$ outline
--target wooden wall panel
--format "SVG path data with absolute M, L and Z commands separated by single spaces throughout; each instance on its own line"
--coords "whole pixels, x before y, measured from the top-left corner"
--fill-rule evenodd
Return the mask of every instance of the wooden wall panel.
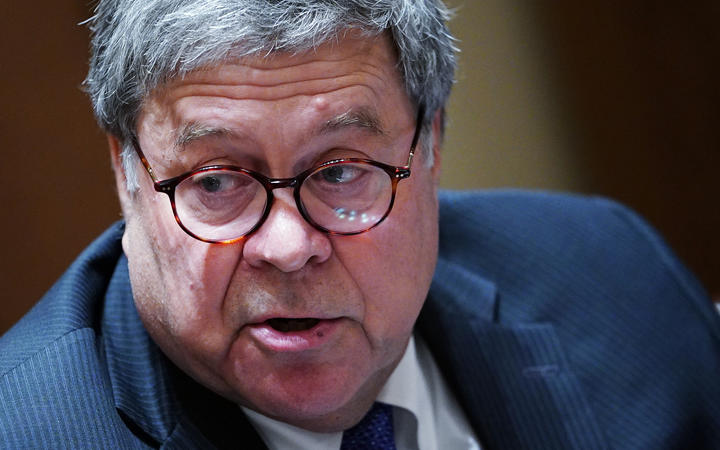
M 575 123 L 580 170 L 584 173 L 584 190 L 612 196 L 634 207 L 662 232 L 676 251 L 698 275 L 715 299 L 720 300 L 720 106 L 720 34 L 716 31 L 720 16 L 720 3 L 711 0 L 688 3 L 645 1 L 618 2 L 563 0 L 543 3 L 536 11 L 549 46 L 555 82 L 561 86 L 568 113 Z

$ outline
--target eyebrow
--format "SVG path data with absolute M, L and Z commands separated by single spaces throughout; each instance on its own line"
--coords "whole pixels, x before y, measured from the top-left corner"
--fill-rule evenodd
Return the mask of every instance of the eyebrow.
M 358 109 L 352 109 L 338 115 L 326 121 L 318 127 L 315 134 L 325 134 L 341 130 L 347 128 L 359 128 L 367 130 L 374 134 L 382 136 L 386 134 L 380 123 L 378 116 L 373 112 L 365 107 Z M 181 151 L 187 146 L 196 141 L 208 137 L 234 137 L 238 134 L 229 128 L 212 126 L 196 122 L 189 122 L 180 127 L 177 131 L 174 142 L 175 148 Z
M 196 122 L 190 122 L 180 127 L 177 131 L 174 144 L 176 149 L 181 150 L 193 142 L 205 137 L 232 137 L 237 134 L 228 128 L 212 126 Z
M 318 134 L 324 134 L 342 129 L 355 127 L 367 130 L 376 135 L 385 135 L 385 132 L 377 115 L 371 110 L 364 107 L 359 109 L 352 109 L 336 116 L 328 120 L 319 127 Z

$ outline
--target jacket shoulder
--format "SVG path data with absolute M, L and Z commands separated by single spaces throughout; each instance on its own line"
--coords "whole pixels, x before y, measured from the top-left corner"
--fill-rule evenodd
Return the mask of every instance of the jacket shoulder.
M 670 285 L 684 296 L 703 303 L 702 308 L 707 310 L 709 300 L 703 287 L 676 256 L 657 232 L 632 210 L 607 198 L 558 193 L 515 190 L 499 190 L 480 192 L 442 192 L 440 196 L 440 260 L 490 279 L 503 291 L 532 294 L 543 286 L 568 288 L 574 286 L 596 287 L 608 296 L 627 294 L 638 298 L 654 285 Z M 534 292 L 522 292 L 531 285 Z
M 95 333 L 90 327 L 71 331 L 53 340 L 5 373 L 0 379 L 0 447 L 7 448 L 53 447 L 57 445 L 67 445 L 71 447 L 86 448 L 112 443 L 123 448 L 143 448 L 143 444 L 128 431 L 123 419 L 116 411 L 110 380 L 104 367 L 102 351 Z
M 74 446 L 81 447 L 113 442 L 128 448 L 142 447 L 141 443 L 128 432 L 123 419 L 116 411 L 112 388 L 106 365 L 100 325 L 100 316 L 107 286 L 121 253 L 119 240 L 122 234 L 122 224 L 118 223 L 105 232 L 85 250 L 34 308 L 0 339 L 0 448 L 18 448 L 52 446 L 60 442 Z
M 122 233 L 122 223 L 116 223 L 93 242 L 88 248 L 84 250 L 58 281 L 26 315 L 0 338 L 0 377 L 33 355 L 63 336 L 74 331 L 85 328 L 98 329 L 97 321 L 104 293 L 115 266 L 121 253 L 120 240 Z
M 480 329 L 480 339 L 490 339 L 486 346 L 460 354 L 465 359 L 481 359 L 482 352 L 491 352 L 494 365 L 499 360 L 519 361 L 529 354 L 532 365 L 549 359 L 563 369 L 557 373 L 577 384 L 571 400 L 584 399 L 612 448 L 715 448 L 720 438 L 720 386 L 716 381 L 720 368 L 720 317 L 702 287 L 651 227 L 633 211 L 613 201 L 598 197 L 517 191 L 443 193 L 440 197 L 440 256 L 431 294 L 432 329 Z M 509 377 L 508 366 L 495 367 L 499 384 Z M 443 310 L 453 313 L 443 326 L 438 325 Z M 465 323 L 470 314 L 483 319 Z M 543 374 L 541 378 L 551 380 L 551 374 Z M 511 385 L 512 393 L 521 385 Z

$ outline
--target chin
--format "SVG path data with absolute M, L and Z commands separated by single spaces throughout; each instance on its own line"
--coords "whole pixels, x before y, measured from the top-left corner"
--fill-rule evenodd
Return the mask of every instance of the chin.
M 290 371 L 277 371 L 269 373 L 253 384 L 252 392 L 245 392 L 240 403 L 265 415 L 296 426 L 318 432 L 330 432 L 342 430 L 354 424 L 361 417 L 372 402 L 366 399 L 374 399 L 384 383 L 386 376 L 367 376 L 367 370 L 352 368 L 341 369 L 332 367 L 321 369 L 310 367 L 297 367 Z M 245 382 L 243 387 L 239 391 L 245 391 L 248 386 Z

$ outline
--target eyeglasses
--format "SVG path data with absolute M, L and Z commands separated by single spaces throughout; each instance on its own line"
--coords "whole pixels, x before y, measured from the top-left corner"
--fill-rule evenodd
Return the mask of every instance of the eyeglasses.
M 157 180 L 135 137 L 132 141 L 134 148 L 153 182 L 155 191 L 168 195 L 176 221 L 187 234 L 203 242 L 228 244 L 236 242 L 257 230 L 268 217 L 274 201 L 273 189 L 293 188 L 294 198 L 298 209 L 304 219 L 317 229 L 330 234 L 353 235 L 365 232 L 380 224 L 389 214 L 393 206 L 398 182 L 411 176 L 410 168 L 420 134 L 423 112 L 420 108 L 406 166 L 393 166 L 369 159 L 345 158 L 326 161 L 291 178 L 269 178 L 258 172 L 231 165 L 216 165 L 203 167 L 166 180 Z

